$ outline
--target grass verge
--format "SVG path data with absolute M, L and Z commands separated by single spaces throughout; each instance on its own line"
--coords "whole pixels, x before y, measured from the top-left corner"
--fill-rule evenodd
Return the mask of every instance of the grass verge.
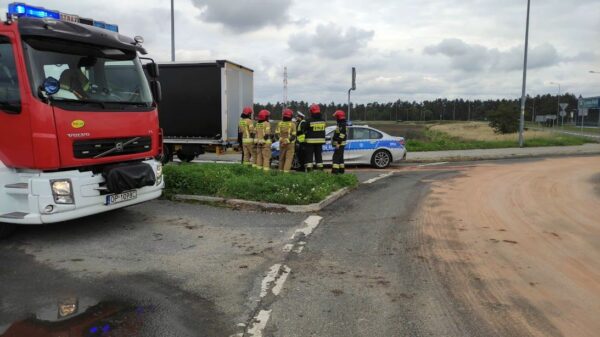
M 455 150 L 478 149 L 507 148 L 518 147 L 518 140 L 469 140 L 451 136 L 443 132 L 432 130 L 426 130 L 425 134 L 428 139 L 428 141 L 407 139 L 407 147 L 408 151 L 434 151 Z M 557 146 L 580 145 L 590 142 L 585 139 L 568 135 L 558 134 L 551 137 L 529 138 L 525 138 L 525 147 Z
M 334 175 L 322 172 L 315 172 L 308 174 L 293 173 L 285 174 L 275 171 L 267 173 L 253 168 L 240 165 L 230 164 L 171 164 L 164 167 L 166 187 L 165 196 L 170 197 L 177 194 L 204 195 L 294 205 L 304 205 L 319 202 L 335 191 L 345 187 L 356 187 L 359 181 L 354 174 Z

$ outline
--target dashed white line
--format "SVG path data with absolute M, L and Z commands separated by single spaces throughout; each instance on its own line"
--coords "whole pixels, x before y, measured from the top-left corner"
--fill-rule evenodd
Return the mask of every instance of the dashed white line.
M 279 278 L 275 281 L 275 285 L 272 289 L 272 293 L 276 296 L 278 296 L 282 289 L 285 282 L 291 271 L 291 270 L 292 269 L 285 265 L 284 264 L 281 270 L 281 274 Z
M 254 318 L 251 326 L 248 330 L 248 336 L 257 337 L 263 337 L 263 332 L 270 317 L 272 310 L 260 310 L 258 314 Z
M 310 235 L 319 224 L 323 217 L 315 215 L 311 215 L 306 219 L 304 221 L 304 227 L 297 229 L 296 230 L 292 236 L 291 239 L 295 238 L 297 234 L 302 233 L 306 237 Z
M 370 184 L 387 177 L 391 176 L 393 173 L 394 172 L 390 172 L 382 174 L 381 174 L 378 176 L 365 181 L 363 184 Z
M 276 278 L 281 267 L 281 264 L 276 264 L 271 267 L 269 271 L 262 281 L 261 286 L 260 297 L 262 298 L 266 296 L 268 292 L 268 289 L 270 285 Z

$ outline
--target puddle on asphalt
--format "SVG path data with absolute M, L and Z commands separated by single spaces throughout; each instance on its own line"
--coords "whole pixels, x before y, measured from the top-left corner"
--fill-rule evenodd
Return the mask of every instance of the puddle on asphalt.
M 128 303 L 115 301 L 107 301 L 99 302 L 93 299 L 84 297 L 68 297 L 60 299 L 54 303 L 42 307 L 27 317 L 7 325 L 0 325 L 0 337 L 128 337 L 142 336 L 142 331 L 145 315 L 155 310 L 150 306 L 139 306 Z

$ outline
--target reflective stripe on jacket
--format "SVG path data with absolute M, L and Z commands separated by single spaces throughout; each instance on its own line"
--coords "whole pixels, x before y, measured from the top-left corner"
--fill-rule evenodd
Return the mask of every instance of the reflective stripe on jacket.
M 326 123 L 322 120 L 321 115 L 312 116 L 307 122 L 305 129 L 306 139 L 306 143 L 311 144 L 323 144 L 326 142 L 325 137 L 325 133 Z
M 347 131 L 346 122 L 347 121 L 343 120 L 338 122 L 335 130 L 334 133 L 332 141 L 333 145 L 346 145 L 347 135 Z
M 256 144 L 271 144 L 271 131 L 270 124 L 267 120 L 263 122 L 260 121 L 256 123 L 255 128 L 255 137 L 254 139 Z
M 239 131 L 241 132 L 242 136 L 242 143 L 245 144 L 250 144 L 254 142 L 252 135 L 254 132 L 254 122 L 250 119 L 240 119 L 239 124 Z
M 305 143 L 305 136 L 304 129 L 306 122 L 305 120 L 302 120 L 298 123 L 297 128 L 297 141 L 300 143 Z
M 293 143 L 295 142 L 291 140 L 297 135 L 296 127 L 295 123 L 290 121 L 283 121 L 278 123 L 275 133 L 279 138 L 281 143 L 284 144 Z

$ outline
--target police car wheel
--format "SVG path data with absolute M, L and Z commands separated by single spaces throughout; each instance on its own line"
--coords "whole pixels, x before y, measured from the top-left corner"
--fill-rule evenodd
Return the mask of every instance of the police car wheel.
M 384 150 L 377 150 L 373 155 L 371 161 L 371 165 L 376 168 L 381 169 L 385 168 L 389 166 L 392 160 L 391 154 L 388 151 Z

